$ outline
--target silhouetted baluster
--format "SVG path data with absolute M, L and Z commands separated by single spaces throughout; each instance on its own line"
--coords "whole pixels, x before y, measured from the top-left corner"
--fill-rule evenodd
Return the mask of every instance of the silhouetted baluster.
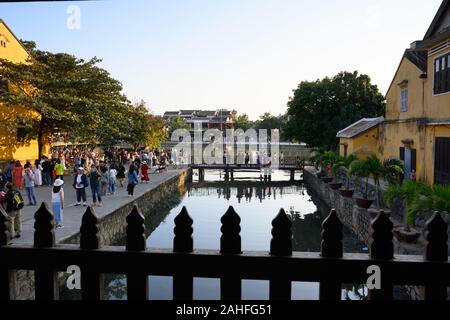
M 144 222 L 145 220 L 143 215 L 139 211 L 136 204 L 126 219 L 127 223 L 126 230 L 126 250 L 131 251 L 146 251 L 146 242 Z M 144 273 L 133 272 L 127 274 L 127 290 L 128 300 L 148 300 L 148 276 Z
M 342 239 L 342 231 L 343 225 L 338 217 L 336 210 L 332 209 L 329 216 L 323 221 L 321 234 L 322 238 L 321 245 L 321 256 L 324 258 L 342 258 L 343 254 Z M 341 300 L 341 283 L 331 269 L 330 271 L 323 275 L 323 279 L 320 283 L 319 300 Z
M 8 269 L 3 267 L 2 263 L 3 259 L 0 254 L 0 300 L 10 300 L 10 292 L 9 273 Z M 9 223 L 7 214 L 0 205 L 0 246 L 7 246 L 10 240 Z
M 192 239 L 193 230 L 192 226 L 193 222 L 192 218 L 188 214 L 186 207 L 183 207 L 180 213 L 174 220 L 175 224 L 174 233 L 175 234 L 173 251 L 176 253 L 191 253 L 193 250 L 193 237 Z M 192 276 L 180 275 L 175 274 L 173 278 L 173 300 L 192 300 L 193 294 L 193 280 Z
M 425 249 L 425 260 L 439 262 L 443 262 L 448 260 L 448 236 L 447 232 L 448 226 L 439 213 L 435 212 L 431 219 L 428 220 L 425 227 L 425 238 L 427 242 Z M 430 282 L 425 285 L 425 299 L 430 300 L 447 300 L 447 290 L 446 285 L 442 285 L 442 282 L 440 278 L 430 276 Z M 436 281 L 432 280 L 436 279 Z
M 222 234 L 221 239 L 221 246 L 220 253 L 228 255 L 238 254 L 242 253 L 241 249 L 240 224 L 241 219 L 231 205 L 221 219 L 222 225 L 221 230 Z M 232 275 L 233 270 L 228 270 L 221 279 L 221 300 L 241 300 L 241 279 Z
M 46 203 L 42 203 L 40 207 L 36 212 L 34 216 L 35 220 L 34 226 L 35 230 L 34 235 L 34 247 L 39 248 L 47 248 L 54 247 L 55 243 L 54 222 L 53 214 L 49 211 Z M 35 294 L 36 300 L 57 300 L 59 291 L 57 277 L 57 273 L 52 270 L 47 268 L 43 262 L 43 266 L 35 270 Z
M 371 259 L 382 260 L 389 260 L 394 258 L 393 249 L 394 251 L 392 230 L 393 228 L 393 224 L 387 215 L 381 210 L 375 219 L 371 223 L 370 237 L 369 241 L 370 257 Z M 393 288 L 392 281 L 389 274 L 381 269 L 381 289 L 369 290 L 369 300 L 392 300 Z
M 104 279 L 103 275 L 97 272 L 93 272 L 89 270 L 89 262 L 82 266 L 81 275 L 81 282 L 82 300 L 102 300 L 104 297 Z M 88 207 L 82 218 L 82 224 L 80 230 L 81 235 L 80 240 L 80 248 L 86 250 L 94 250 L 100 248 L 100 239 L 98 234 L 99 230 L 98 225 L 98 220 L 94 213 L 92 208 Z
M 291 232 L 292 223 L 291 219 L 286 214 L 282 208 L 278 214 L 272 221 L 272 236 L 270 247 L 270 253 L 271 255 L 280 257 L 292 255 L 292 230 Z M 291 300 L 291 281 L 283 276 L 283 269 L 279 269 L 274 271 L 274 275 L 270 281 L 270 300 Z

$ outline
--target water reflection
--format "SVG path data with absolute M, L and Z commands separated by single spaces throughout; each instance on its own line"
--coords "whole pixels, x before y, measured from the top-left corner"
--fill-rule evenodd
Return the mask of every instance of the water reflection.
M 231 204 L 241 218 L 241 228 L 242 250 L 247 251 L 257 250 L 268 251 L 270 247 L 272 221 L 282 207 L 292 220 L 293 244 L 293 250 L 297 251 L 312 252 L 320 252 L 321 232 L 321 223 L 328 212 L 321 212 L 313 201 L 304 185 L 300 183 L 292 183 L 282 180 L 267 185 L 253 180 L 228 183 L 218 182 L 214 175 L 209 180 L 202 182 L 195 182 L 187 187 L 187 193 L 183 195 L 174 195 L 174 199 L 165 199 L 161 202 L 172 204 L 170 209 L 158 210 L 152 209 L 150 214 L 146 214 L 146 229 L 151 231 L 147 240 L 147 247 L 152 248 L 173 248 L 173 239 L 174 219 L 185 205 L 190 215 L 194 221 L 193 228 L 194 249 L 213 249 L 218 250 L 220 246 L 220 219 Z M 200 299 L 219 299 L 220 288 L 218 279 L 205 279 L 195 278 L 194 283 L 194 297 Z M 149 278 L 150 299 L 163 300 L 172 298 L 172 279 L 168 277 L 153 277 Z M 242 296 L 244 300 L 263 299 L 268 299 L 268 282 L 243 280 L 242 285 Z M 292 287 L 292 299 L 318 299 L 318 283 L 299 283 L 295 282 Z M 126 282 L 124 277 L 114 277 L 106 289 L 109 299 L 126 299 Z M 344 233 L 344 250 L 348 252 L 360 252 L 364 245 L 356 239 L 347 229 Z M 343 298 L 357 296 L 347 292 L 353 288 L 345 288 L 343 292 Z M 285 178 L 284 174 L 280 172 L 280 177 Z

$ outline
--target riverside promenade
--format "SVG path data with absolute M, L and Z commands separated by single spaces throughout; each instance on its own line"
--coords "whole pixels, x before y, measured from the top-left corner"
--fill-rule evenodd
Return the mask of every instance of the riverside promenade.
M 96 216 L 99 218 L 105 217 L 116 210 L 134 201 L 144 194 L 161 185 L 165 182 L 179 175 L 187 169 L 174 169 L 161 173 L 150 175 L 150 180 L 147 184 L 143 183 L 139 183 L 135 188 L 134 197 L 128 196 L 126 189 L 126 180 L 123 187 L 118 187 L 115 195 L 111 195 L 102 197 L 103 207 L 93 207 Z M 75 206 L 76 200 L 76 194 L 75 190 L 72 186 L 73 180 L 73 176 L 64 176 L 65 185 L 63 185 L 65 196 L 64 219 L 62 223 L 64 227 L 55 230 L 56 243 L 61 242 L 69 238 L 78 233 L 80 229 L 82 216 L 88 207 L 79 206 Z M 39 208 L 42 202 L 46 202 L 50 211 L 51 209 L 51 187 L 46 186 L 36 187 L 36 195 L 38 204 L 35 206 L 27 206 L 28 200 L 25 190 L 21 190 L 26 205 L 22 210 L 22 234 L 20 238 L 15 238 L 11 239 L 11 243 L 33 243 L 34 227 L 34 214 Z M 92 205 L 92 198 L 90 188 L 86 188 L 87 198 L 87 204 Z

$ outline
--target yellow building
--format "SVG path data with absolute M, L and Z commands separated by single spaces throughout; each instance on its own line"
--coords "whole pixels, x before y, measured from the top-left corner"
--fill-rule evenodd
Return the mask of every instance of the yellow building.
M 21 125 L 21 119 L 28 118 L 34 118 L 39 121 L 39 114 L 28 108 L 22 108 L 12 107 L 4 104 L 0 104 L 0 163 L 8 161 L 13 159 L 23 161 L 27 160 L 34 161 L 38 156 L 38 145 L 37 140 L 24 141 L 26 131 L 25 127 Z M 29 53 L 5 23 L 0 18 L 0 59 L 8 60 L 17 63 L 26 63 L 29 57 Z M 11 89 L 8 79 L 3 79 L 0 74 L 0 94 Z M 7 130 L 7 123 L 16 123 L 17 125 L 14 130 Z
M 384 121 L 384 117 L 377 118 L 365 118 L 360 120 L 338 132 L 337 136 L 340 140 L 339 150 L 340 154 L 345 157 L 350 154 L 357 155 L 359 159 L 363 159 L 370 155 L 375 153 L 377 148 L 377 142 L 379 134 L 379 130 L 378 125 Z
M 395 158 L 403 160 L 405 164 L 405 178 L 409 178 L 414 170 L 417 179 L 430 183 L 443 184 L 450 184 L 450 0 L 444 0 L 441 5 L 423 40 L 414 42 L 405 52 L 386 95 L 386 107 L 385 120 L 377 125 L 378 133 L 375 141 L 364 143 L 372 148 L 369 152 L 378 155 L 381 159 Z M 348 139 L 340 137 L 342 143 L 349 143 Z M 351 140 L 359 139 L 359 135 Z

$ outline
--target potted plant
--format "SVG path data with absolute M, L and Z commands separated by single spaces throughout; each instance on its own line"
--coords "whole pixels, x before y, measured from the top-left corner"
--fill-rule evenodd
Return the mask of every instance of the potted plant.
M 333 165 L 337 162 L 339 158 L 338 154 L 332 151 L 325 151 L 325 152 L 321 154 L 320 159 L 321 166 L 324 170 L 325 168 L 326 175 L 321 178 L 323 182 L 328 183 L 332 182 L 333 181 L 333 177 L 331 175 L 331 169 Z
M 422 199 L 427 196 L 423 195 L 429 193 L 428 187 L 422 183 L 410 180 L 406 180 L 401 184 L 390 184 L 384 194 L 385 200 L 388 206 L 391 206 L 395 198 L 399 198 L 404 200 L 405 204 L 404 225 L 400 226 L 394 228 L 393 232 L 395 236 L 399 241 L 408 242 L 414 242 L 419 238 L 420 234 L 415 228 L 415 223 L 416 217 L 419 211 L 424 210 L 425 205 L 429 206 L 429 203 L 424 203 Z M 416 202 L 420 200 L 420 204 Z
M 339 190 L 340 194 L 345 197 L 352 197 L 354 192 L 354 189 L 350 189 L 350 182 L 351 180 L 348 172 L 351 164 L 354 161 L 359 159 L 356 156 L 352 155 L 349 156 L 341 159 L 333 165 L 332 172 L 333 170 L 333 175 L 336 177 L 339 170 L 343 170 L 345 171 L 346 177 L 345 188 Z M 337 183 L 334 185 L 330 184 L 330 186 L 333 190 L 335 186 L 337 190 L 338 189 L 342 187 L 342 183 Z
M 355 176 L 364 179 L 365 183 L 364 189 L 362 193 L 362 198 L 357 196 L 354 198 L 358 207 L 362 208 L 367 209 L 371 206 L 374 200 L 368 198 L 369 186 L 368 180 L 370 175 L 368 164 L 367 160 L 356 160 L 351 163 L 349 173 L 350 176 Z

